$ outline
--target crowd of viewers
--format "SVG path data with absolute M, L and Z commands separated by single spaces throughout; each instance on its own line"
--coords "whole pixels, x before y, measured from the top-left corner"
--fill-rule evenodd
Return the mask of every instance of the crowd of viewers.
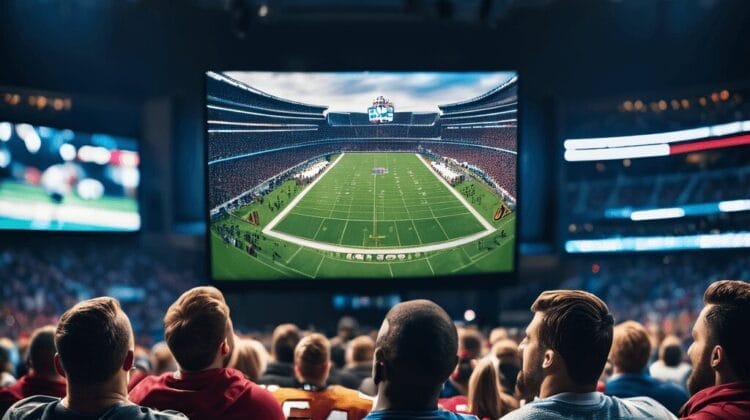
M 70 418 L 137 419 L 378 419 L 595 419 L 746 418 L 750 412 L 750 364 L 746 356 L 750 337 L 742 332 L 750 320 L 750 282 L 724 280 L 710 283 L 703 294 L 701 309 L 691 326 L 691 344 L 685 356 L 680 339 L 671 335 L 659 341 L 640 323 L 632 320 L 617 323 L 607 304 L 594 294 L 579 290 L 554 290 L 541 293 L 531 306 L 533 318 L 519 338 L 498 327 L 487 335 L 472 326 L 457 326 L 444 310 L 430 300 L 405 301 L 391 308 L 378 331 L 360 331 L 352 318 L 341 319 L 338 335 L 330 339 L 316 331 L 303 331 L 293 324 L 280 324 L 274 331 L 269 348 L 256 338 L 235 332 L 229 308 L 221 292 L 211 286 L 188 289 L 170 305 L 164 316 L 164 341 L 147 350 L 135 345 L 132 323 L 115 298 L 99 297 L 75 302 L 54 325 L 37 328 L 32 335 L 22 364 L 28 373 L 15 379 L 11 373 L 6 342 L 0 348 L 4 372 L 0 400 L 3 419 L 66 419 Z
M 441 138 L 445 140 L 470 143 L 493 147 L 501 148 L 507 150 L 516 151 L 518 147 L 517 130 L 517 126 L 507 126 L 500 128 L 485 128 L 469 129 L 465 128 L 459 129 L 443 129 Z

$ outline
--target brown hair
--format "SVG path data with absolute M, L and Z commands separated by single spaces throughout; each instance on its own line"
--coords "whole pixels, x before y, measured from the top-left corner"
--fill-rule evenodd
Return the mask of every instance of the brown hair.
M 261 374 L 261 367 L 262 363 L 260 355 L 253 344 L 253 340 L 247 339 L 242 339 L 237 341 L 235 352 L 231 366 L 232 367 L 242 372 L 248 380 L 257 382 Z
M 210 365 L 217 356 L 218 346 L 231 332 L 229 317 L 229 309 L 220 291 L 216 288 L 203 286 L 191 289 L 181 295 L 169 308 L 164 318 L 165 330 L 165 340 L 176 360 L 182 369 L 189 371 L 196 371 L 204 369 Z
M 303 379 L 310 382 L 324 381 L 327 373 L 326 366 L 330 360 L 330 344 L 328 339 L 321 334 L 313 333 L 301 339 L 297 345 L 294 352 L 294 363 Z
M 482 356 L 483 342 L 483 337 L 479 332 L 471 328 L 465 328 L 458 331 L 459 343 L 459 353 L 462 358 L 477 359 Z
M 36 329 L 32 334 L 29 343 L 28 353 L 27 357 L 29 365 L 38 373 L 46 375 L 55 375 L 56 373 L 54 366 L 54 357 L 56 350 L 54 341 L 56 328 L 50 325 Z
M 710 336 L 714 342 L 724 348 L 729 364 L 737 378 L 744 381 L 750 380 L 750 361 L 747 357 L 747 352 L 750 347 L 750 335 L 742 333 L 750 323 L 750 283 L 733 280 L 723 280 L 712 283 L 707 289 L 704 295 L 704 302 L 709 305 L 713 305 L 706 314 L 706 320 Z
M 373 339 L 366 335 L 362 335 L 355 338 L 349 342 L 348 347 L 349 357 L 353 363 L 358 363 L 371 362 L 373 359 L 375 343 Z
M 488 418 L 497 419 L 508 413 L 511 409 L 506 404 L 501 397 L 501 390 L 496 370 L 491 360 L 486 359 L 479 362 L 472 373 L 468 382 L 468 407 L 470 412 L 481 418 L 490 417 Z
M 86 385 L 103 383 L 110 379 L 121 369 L 129 351 L 132 347 L 132 332 L 130 324 L 118 301 L 109 297 L 101 297 L 80 302 L 68 310 L 61 316 L 55 332 L 54 342 L 68 382 Z
M 593 294 L 578 290 L 557 290 L 543 292 L 531 306 L 531 311 L 544 313 L 538 332 L 541 345 L 560 354 L 567 367 L 568 374 L 573 381 L 579 384 L 595 384 L 604 368 L 612 342 L 614 320 L 605 303 Z
M 295 349 L 300 340 L 300 333 L 298 327 L 293 324 L 281 324 L 274 329 L 272 341 L 272 352 L 276 361 L 283 363 L 293 363 L 294 359 Z
M 614 327 L 613 340 L 612 346 L 610 352 L 610 359 L 617 368 L 624 373 L 637 373 L 642 371 L 647 365 L 651 352 L 651 343 L 647 331 L 640 323 L 633 321 L 626 321 Z

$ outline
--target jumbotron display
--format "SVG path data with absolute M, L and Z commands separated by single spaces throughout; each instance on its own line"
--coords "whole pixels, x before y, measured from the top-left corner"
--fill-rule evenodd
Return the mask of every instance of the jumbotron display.
M 141 223 L 138 202 L 138 187 L 140 180 L 138 147 L 135 139 L 98 133 L 88 133 L 66 129 L 53 128 L 19 122 L 0 121 L 0 229 L 9 230 L 76 231 L 104 231 L 123 232 L 140 230 Z
M 206 73 L 209 234 L 212 278 L 219 281 L 305 279 L 408 278 L 488 275 L 511 272 L 515 267 L 517 171 L 517 75 L 513 72 L 342 72 L 322 73 L 212 72 Z

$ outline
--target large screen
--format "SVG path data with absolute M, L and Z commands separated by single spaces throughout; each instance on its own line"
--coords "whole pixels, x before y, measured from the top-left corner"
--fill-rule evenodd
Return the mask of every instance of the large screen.
M 16 122 L 0 121 L 0 229 L 60 231 L 137 231 L 141 225 L 137 196 L 139 181 L 139 157 L 137 143 L 134 139 L 102 134 L 85 133 L 68 129 L 61 129 Z
M 514 271 L 516 232 L 517 182 L 517 75 L 512 72 L 336 72 L 326 73 L 212 72 L 206 73 L 206 121 L 210 259 L 214 281 L 299 279 L 408 278 L 496 275 Z
M 563 143 L 563 173 L 562 236 L 565 250 L 570 253 L 593 253 L 688 250 L 750 247 L 750 120 L 746 119 L 750 109 L 743 99 L 750 91 L 725 89 L 658 100 L 625 100 L 606 117 L 593 112 L 587 117 L 575 118 Z

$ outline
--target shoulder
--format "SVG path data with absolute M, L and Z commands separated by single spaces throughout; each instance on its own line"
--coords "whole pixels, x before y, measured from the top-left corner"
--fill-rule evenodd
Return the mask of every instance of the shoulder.
M 649 397 L 643 397 L 625 398 L 621 399 L 614 397 L 609 397 L 622 408 L 623 415 L 627 415 L 637 418 L 648 418 L 671 419 L 676 418 L 673 414 L 657 401 Z
M 504 420 L 519 420 L 539 418 L 552 419 L 563 419 L 564 417 L 560 415 L 554 410 L 550 409 L 551 402 L 535 401 L 526 404 L 523 406 L 510 412 L 501 418 Z
M 122 419 L 151 420 L 183 420 L 188 418 L 185 415 L 179 412 L 170 410 L 160 411 L 145 407 L 133 404 L 123 404 L 112 409 L 100 418 L 105 419 L 117 420 Z
M 165 373 L 159 376 L 149 375 L 142 378 L 129 390 L 129 399 L 133 402 L 137 404 L 153 390 L 163 388 L 167 386 L 166 384 L 168 377 L 173 375 L 173 371 L 168 373 Z
M 242 383 L 244 390 L 241 397 L 237 398 L 237 405 L 250 412 L 249 417 L 253 417 L 253 412 L 259 418 L 269 419 L 278 418 L 284 418 L 276 396 L 263 387 L 256 384 L 244 378 Z
M 59 398 L 44 396 L 33 396 L 17 402 L 10 407 L 3 418 L 4 419 L 12 420 L 21 419 L 32 419 L 41 418 L 43 414 L 48 407 L 54 407 L 60 400 Z
M 339 386 L 333 386 L 329 388 L 329 392 L 338 405 L 345 407 L 351 407 L 369 411 L 372 407 L 373 401 L 374 399 L 358 391 Z

